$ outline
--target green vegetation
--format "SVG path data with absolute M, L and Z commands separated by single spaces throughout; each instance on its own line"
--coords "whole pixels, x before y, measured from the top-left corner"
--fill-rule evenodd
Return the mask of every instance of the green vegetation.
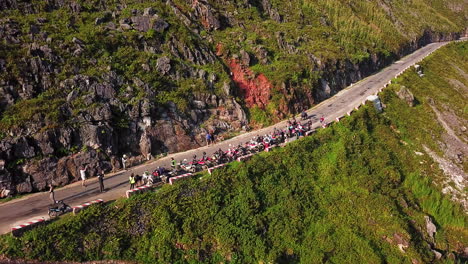
M 75 217 L 67 216 L 46 226 L 27 232 L 22 238 L 0 237 L 0 253 L 11 256 L 44 260 L 65 260 L 126 259 L 146 263 L 319 263 L 323 262 L 336 263 L 428 263 L 436 260 L 427 245 L 433 240 L 426 233 L 424 216 L 430 216 L 438 228 L 433 243 L 437 250 L 446 253 L 452 252 L 459 258 L 464 245 L 468 245 L 468 218 L 461 207 L 442 194 L 432 180 L 442 177 L 442 173 L 428 156 L 416 156 L 413 151 L 420 150 L 422 143 L 432 146 L 441 134 L 440 125 L 432 121 L 424 95 L 431 96 L 436 103 L 451 103 L 452 85 L 442 85 L 447 78 L 468 81 L 458 73 L 468 70 L 466 62 L 467 43 L 456 43 L 443 48 L 422 63 L 427 77 L 421 78 L 411 71 L 395 81 L 408 87 L 421 102 L 412 108 L 394 95 L 396 84 L 383 92 L 382 98 L 387 107 L 384 114 L 377 114 L 372 106 L 368 105 L 329 128 L 320 130 L 311 136 L 291 143 L 284 148 L 254 156 L 252 160 L 242 163 L 236 162 L 210 175 L 205 173 L 201 179 L 191 179 L 172 186 L 167 185 L 157 192 L 141 195 L 84 211 Z M 457 114 L 466 115 L 465 106 L 462 100 L 455 99 L 451 106 Z M 403 254 L 398 247 L 399 243 L 409 243 Z M 446 257 L 440 263 L 456 263 Z M 433 94 L 429 91 L 437 86 Z
M 22 83 L 28 68 L 29 58 L 41 63 L 53 65 L 55 69 L 48 78 L 53 81 L 52 90 L 56 89 L 61 81 L 82 74 L 90 76 L 101 82 L 109 71 L 117 73 L 123 80 L 123 85 L 116 88 L 118 98 L 122 103 L 134 104 L 146 97 L 158 104 L 165 104 L 172 100 L 183 112 L 187 109 L 191 95 L 195 92 L 212 93 L 223 96 L 222 86 L 229 78 L 229 71 L 226 60 L 243 49 L 255 57 L 260 46 L 267 51 L 267 64 L 260 63 L 258 58 L 252 60 L 252 70 L 256 73 L 264 73 L 277 89 L 281 89 L 283 83 L 290 85 L 291 89 L 279 92 L 297 95 L 283 98 L 274 105 L 288 105 L 287 100 L 308 100 L 305 105 L 313 104 L 312 99 L 302 94 L 313 94 L 324 71 L 332 71 L 341 64 L 336 61 L 369 62 L 374 55 L 385 59 L 393 56 L 427 31 L 445 33 L 462 31 L 466 26 L 467 11 L 462 0 L 421 0 L 374 1 L 314 0 L 281 2 L 276 0 L 270 0 L 271 5 L 281 18 L 281 22 L 271 19 L 260 1 L 207 1 L 222 24 L 222 28 L 214 31 L 199 30 L 204 25 L 203 19 L 193 19 L 191 26 L 185 26 L 164 1 L 108 0 L 102 1 L 86 0 L 78 1 L 80 12 L 71 12 L 69 4 L 57 9 L 41 0 L 34 0 L 18 4 L 20 9 L 8 9 L 0 11 L 1 23 L 10 20 L 17 24 L 19 44 L 3 40 L 0 46 L 0 57 L 5 58 L 5 71 L 0 72 L 0 80 Z M 46 116 L 50 109 L 41 106 L 41 99 L 33 98 L 28 100 L 20 101 L 3 113 L 0 122 L 0 133 L 33 120 L 34 114 Z M 146 32 L 119 29 L 119 21 L 130 18 L 147 7 L 153 7 L 156 13 L 170 25 L 163 33 L 151 29 Z M 163 56 L 170 57 L 173 72 L 183 72 L 188 68 L 195 72 L 201 70 L 216 76 L 213 89 L 208 89 L 208 81 L 195 75 L 182 74 L 176 79 L 155 71 L 157 59 Z M 203 63 L 184 58 L 187 49 L 193 52 L 201 48 L 215 52 L 218 44 L 223 46 L 224 53 L 213 62 Z M 51 48 L 53 56 L 46 57 L 28 52 L 31 43 Z M 173 0 L 174 4 L 187 16 L 194 11 L 191 1 Z M 269 123 L 277 116 L 275 107 L 260 110 L 266 113 L 251 116 L 265 116 L 266 120 L 259 123 Z M 66 93 L 55 93 L 52 112 L 56 113 L 56 109 L 65 104 Z M 30 33 L 33 26 L 39 26 L 41 33 L 47 33 L 47 38 L 38 37 Z M 44 127 L 65 124 L 56 120 L 57 115 L 53 115 Z M 82 40 L 82 50 L 75 54 L 77 47 L 74 38 Z M 36 89 L 37 97 L 49 92 Z M 149 90 L 137 85 L 140 81 L 149 86 Z M 72 118 L 84 108 L 72 111 Z M 95 24 L 97 18 L 104 19 L 102 24 Z
M 85 211 L 76 217 L 68 217 L 32 231 L 17 239 L 7 236 L 1 238 L 0 251 L 6 255 L 46 260 L 130 259 L 145 263 L 168 263 L 217 262 L 226 260 L 233 263 L 276 262 L 290 263 L 303 262 L 394 262 L 410 262 L 412 258 L 427 263 L 433 258 L 422 240 L 427 238 L 424 232 L 424 215 L 432 215 L 438 227 L 436 241 L 441 250 L 457 251 L 457 242 L 464 244 L 468 243 L 467 219 L 460 208 L 442 196 L 422 175 L 428 166 L 420 164 L 409 149 L 403 147 L 398 137 L 390 128 L 389 121 L 375 113 L 372 108 L 367 108 L 340 123 L 278 151 L 257 155 L 248 163 L 236 163 L 233 167 L 217 171 L 211 176 L 205 175 L 202 180 L 192 180 L 173 186 L 165 186 L 161 191 Z M 397 234 L 410 244 L 405 254 L 401 253 L 392 239 Z
M 45 126 L 45 129 L 53 127 L 61 118 L 60 107 L 65 101 L 59 97 L 57 98 L 53 92 L 49 91 L 42 94 L 38 97 L 30 100 L 23 100 L 18 102 L 4 112 L 2 117 L 0 120 L 0 130 L 19 125 L 27 121 L 34 120 L 38 122 L 44 122 Z
M 468 109 L 466 101 L 466 87 L 468 87 L 468 79 L 466 78 L 468 71 L 468 45 L 465 41 L 460 43 L 452 43 L 436 52 L 420 63 L 424 73 L 424 78 L 419 77 L 415 69 L 413 68 L 395 80 L 389 88 L 392 91 L 383 93 L 383 99 L 390 109 L 398 109 L 394 111 L 386 111 L 386 115 L 394 122 L 400 133 L 403 140 L 412 145 L 417 151 L 422 151 L 422 145 L 424 144 L 433 150 L 442 153 L 439 142 L 442 141 L 441 135 L 444 129 L 438 122 L 437 117 L 432 108 L 438 109 L 441 112 L 449 112 L 455 116 L 455 120 L 448 124 L 456 131 L 468 121 Z M 414 107 L 410 107 L 396 96 L 396 92 L 400 90 L 402 86 L 407 87 L 413 94 L 418 104 Z M 468 164 L 464 163 L 464 171 L 468 170 Z

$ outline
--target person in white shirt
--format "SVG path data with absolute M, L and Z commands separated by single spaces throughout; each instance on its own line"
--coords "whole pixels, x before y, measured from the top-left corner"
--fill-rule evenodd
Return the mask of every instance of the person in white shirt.
M 123 168 L 125 171 L 126 169 L 127 156 L 124 154 L 122 158 L 122 162 Z
M 87 166 L 88 166 L 87 164 L 84 168 L 83 165 L 80 170 L 80 174 L 82 182 L 82 186 L 85 187 L 86 187 L 86 174 Z

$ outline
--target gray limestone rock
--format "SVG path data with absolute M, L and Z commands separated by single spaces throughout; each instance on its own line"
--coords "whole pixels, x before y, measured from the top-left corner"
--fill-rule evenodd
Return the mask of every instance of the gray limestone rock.
M 14 143 L 13 148 L 13 152 L 15 157 L 18 158 L 30 158 L 35 157 L 36 153 L 33 146 L 30 143 L 26 137 L 19 137 Z
M 434 239 L 434 236 L 437 231 L 437 229 L 436 227 L 429 216 L 424 216 L 426 224 L 426 228 L 428 236 L 432 239 Z
M 244 50 L 241 50 L 240 52 L 242 64 L 246 66 L 250 66 L 250 63 L 251 61 L 249 53 Z
M 145 32 L 151 29 L 151 17 L 145 16 L 135 16 L 131 18 L 133 28 L 142 32 Z
M 161 18 L 157 18 L 153 20 L 152 29 L 153 29 L 158 32 L 162 33 L 163 32 L 168 28 L 169 28 L 169 24 L 164 20 Z
M 413 107 L 415 104 L 415 99 L 413 94 L 404 86 L 403 85 L 397 93 L 398 97 L 402 100 L 403 100 L 411 107 Z
M 157 60 L 156 67 L 158 71 L 159 72 L 163 75 L 165 75 L 169 73 L 171 69 L 171 62 L 169 58 L 165 56 L 164 56 L 162 57 L 161 57 Z

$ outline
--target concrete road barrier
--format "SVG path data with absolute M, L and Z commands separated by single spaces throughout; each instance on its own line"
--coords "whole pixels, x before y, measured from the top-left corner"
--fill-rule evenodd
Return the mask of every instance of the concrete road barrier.
M 306 132 L 305 135 L 305 136 L 309 136 L 317 131 L 314 130 L 310 130 Z
M 211 173 L 216 169 L 226 166 L 228 164 L 219 164 L 221 165 L 217 165 L 213 167 L 209 168 L 208 169 L 209 174 L 213 174 Z
M 172 176 L 169 180 L 169 182 L 172 186 L 174 182 L 184 178 L 187 178 L 193 176 L 193 174 L 192 173 L 188 173 L 186 174 L 185 174 L 173 177 Z
M 280 147 L 277 145 L 273 145 L 265 149 L 266 152 L 268 152 L 272 151 L 273 148 Z
M 72 207 L 73 211 L 73 214 L 75 214 L 87 207 L 90 207 L 88 206 L 95 204 L 102 203 L 105 201 L 102 199 L 96 199 L 98 200 L 94 200 L 77 206 Z
M 21 236 L 24 232 L 32 229 L 33 228 L 46 223 L 46 220 L 42 218 L 41 219 L 37 219 L 29 221 L 11 228 L 11 232 L 12 236 L 17 237 Z
M 248 160 L 254 155 L 252 154 L 247 154 L 249 155 L 242 156 L 237 158 L 237 162 L 238 160 L 239 162 Z
M 146 186 L 142 186 L 132 189 L 126 191 L 126 197 L 129 198 L 134 195 L 140 193 L 150 190 L 151 190 L 153 186 L 149 186 L 145 185 Z

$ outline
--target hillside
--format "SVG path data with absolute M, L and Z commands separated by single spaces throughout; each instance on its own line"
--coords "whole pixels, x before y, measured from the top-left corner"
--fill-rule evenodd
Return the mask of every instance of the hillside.
M 468 44 L 454 43 L 440 49 L 421 63 L 423 77 L 413 68 L 394 81 L 380 96 L 385 106 L 384 113 L 378 114 L 370 104 L 328 128 L 272 152 L 257 155 L 247 162 L 230 164 L 228 168 L 173 186 L 166 185 L 156 193 L 149 193 L 84 211 L 77 216 L 67 216 L 46 226 L 27 232 L 22 238 L 0 237 L 0 253 L 11 257 L 30 258 L 42 260 L 73 260 L 120 259 L 148 263 L 322 263 L 463 263 L 467 261 L 468 229 L 466 186 L 467 143 L 466 128 L 467 120 L 466 101 L 468 82 Z M 428 232 L 428 222 L 435 225 L 437 233 Z M 462 179 L 458 181 L 455 172 L 461 172 Z
M 464 32 L 468 15 L 463 0 L 365 1 L 291 1 L 285 2 L 265 0 L 222 1 L 188 0 L 148 1 L 126 0 L 73 0 L 27 1 L 7 0 L 0 3 L 0 179 L 0 196 L 44 190 L 48 182 L 60 186 L 78 180 L 78 166 L 89 164 L 91 175 L 95 175 L 98 167 L 109 171 L 112 166 L 119 167 L 118 159 L 125 153 L 137 162 L 146 157 L 181 151 L 200 146 L 204 141 L 204 132 L 214 131 L 217 136 L 224 136 L 275 122 L 327 98 L 346 86 L 365 77 L 405 54 L 429 42 L 454 39 Z

